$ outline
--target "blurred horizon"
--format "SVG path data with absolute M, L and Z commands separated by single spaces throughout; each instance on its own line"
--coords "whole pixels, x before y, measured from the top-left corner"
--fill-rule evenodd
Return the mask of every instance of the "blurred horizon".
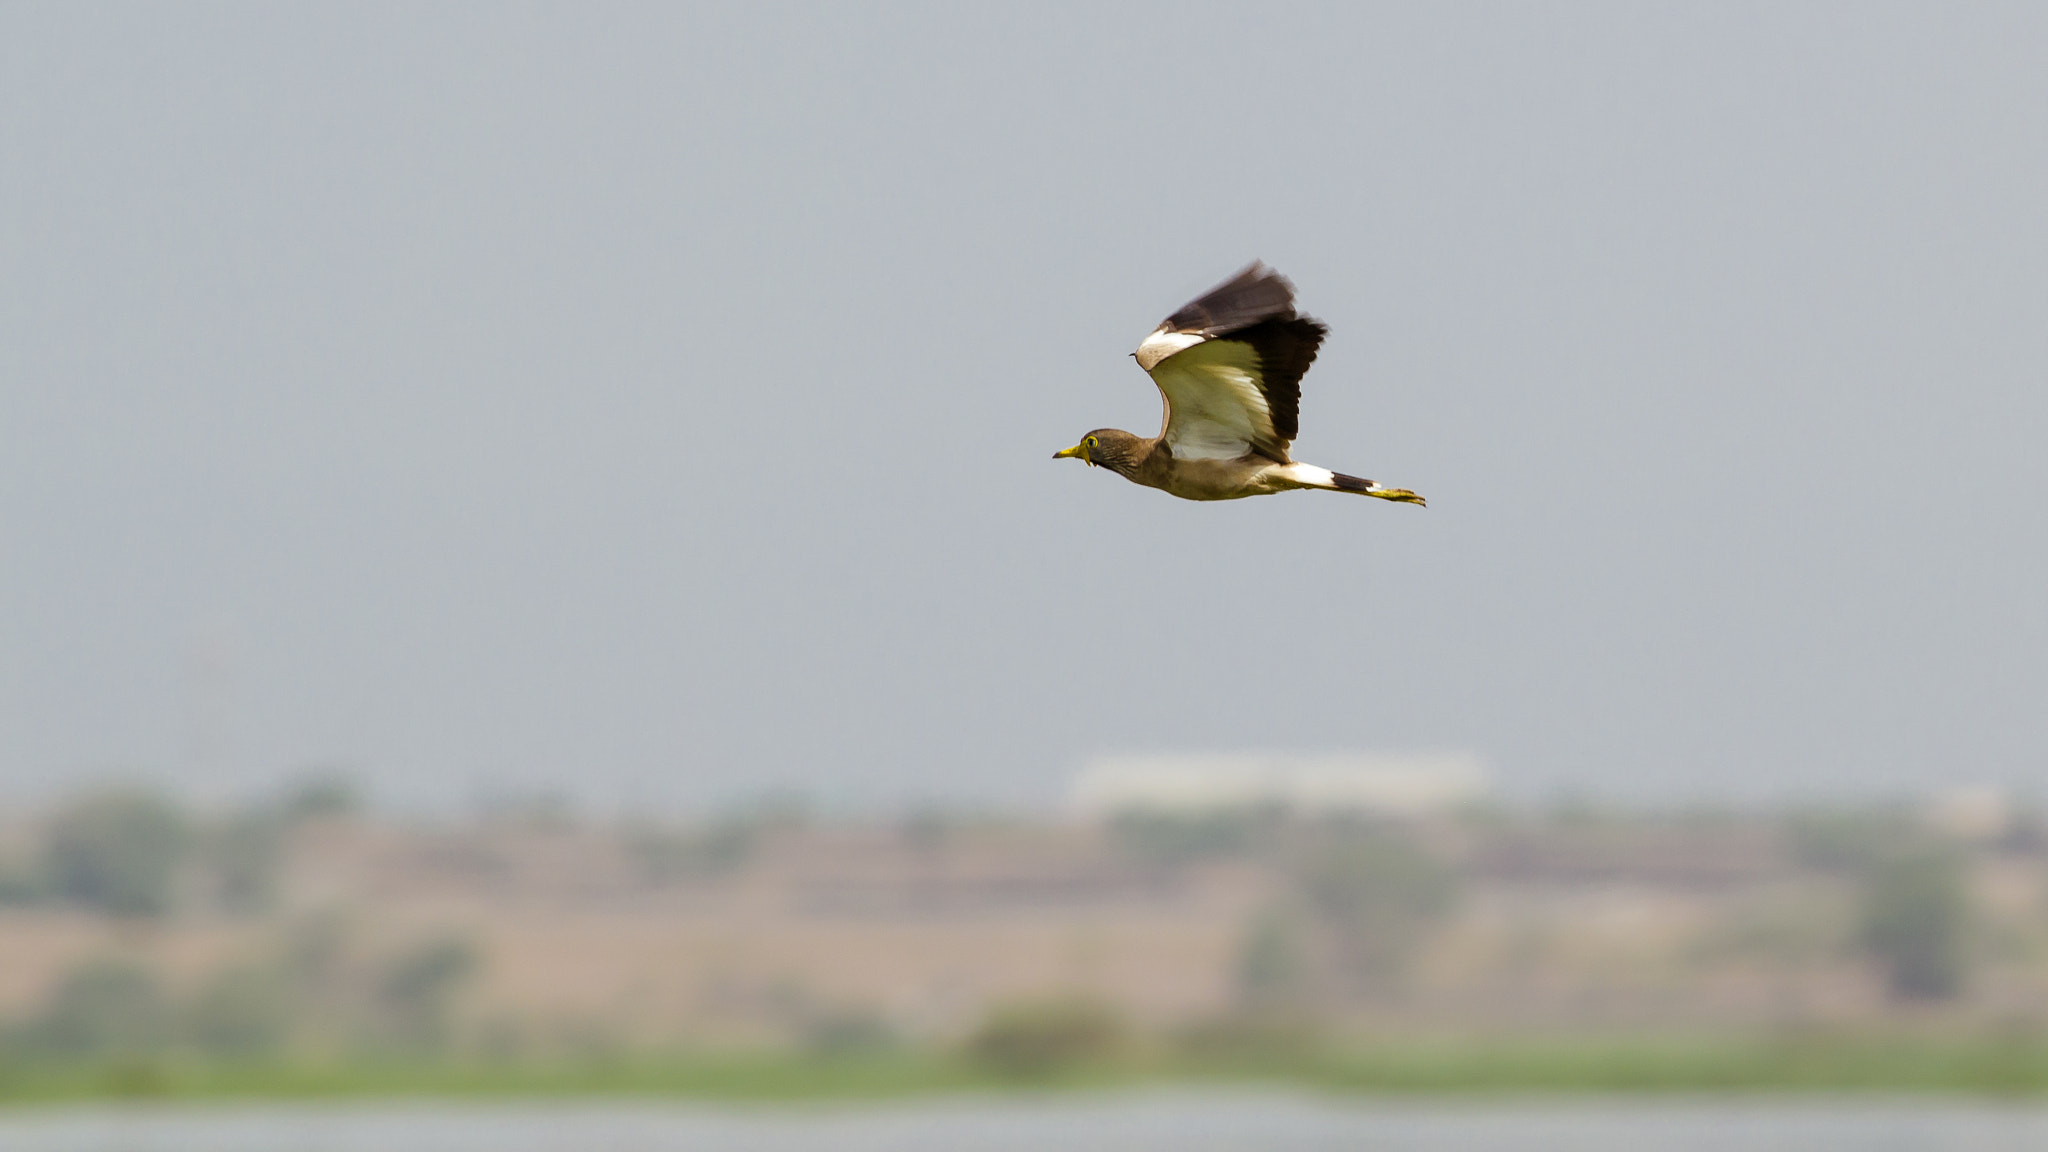
M 527 815 L 601 824 L 642 820 L 689 825 L 777 812 L 830 822 L 886 823 L 932 817 L 1093 823 L 1116 810 L 1090 794 L 1092 780 L 1105 765 L 1150 763 L 1376 761 L 1463 759 L 1470 754 L 1440 750 L 1279 752 L 1261 749 L 1229 752 L 1109 754 L 1084 759 L 1058 787 L 1025 799 L 924 796 L 864 800 L 777 784 L 745 789 L 691 803 L 653 804 L 595 799 L 563 786 L 519 787 L 486 783 L 424 803 L 403 793 L 379 792 L 375 776 L 330 763 L 277 774 L 270 781 L 228 793 L 180 788 L 174 775 L 142 773 L 91 773 L 40 792 L 14 796 L 0 807 L 0 817 L 34 818 L 61 808 L 85 795 L 155 796 L 199 814 L 218 815 L 264 810 L 312 790 L 346 794 L 350 809 L 379 820 L 461 822 Z M 1729 794 L 1650 795 L 1624 790 L 1608 792 L 1568 786 L 1542 791 L 1514 791 L 1499 787 L 1497 777 L 1488 773 L 1461 806 L 1502 814 L 1535 815 L 1575 812 L 1647 817 L 1780 814 L 1837 810 L 1934 811 L 1957 805 L 1993 804 L 2017 811 L 2048 810 L 2048 791 L 1959 779 L 1907 788 Z M 1191 803 L 1184 811 L 1230 810 L 1238 801 L 1220 801 L 1214 804 Z M 1258 802 L 1283 811 L 1292 806 L 1282 799 Z M 1460 779 L 1452 788 L 1462 793 L 1468 782 Z

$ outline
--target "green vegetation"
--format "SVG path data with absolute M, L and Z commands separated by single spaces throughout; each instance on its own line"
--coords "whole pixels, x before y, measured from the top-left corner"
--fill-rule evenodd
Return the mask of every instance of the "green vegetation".
M 187 1012 L 186 1029 L 193 1046 L 209 1056 L 228 1059 L 251 1059 L 277 1052 L 289 1037 L 293 1016 L 291 989 L 283 974 L 271 967 L 230 967 L 212 975 L 199 990 Z
M 367 1059 L 431 1062 L 490 1045 L 457 1045 L 456 1002 L 483 962 L 475 949 L 459 937 L 431 936 L 398 948 L 370 951 L 355 947 L 341 924 L 329 919 L 314 919 L 289 932 L 275 953 L 234 962 L 207 974 L 190 989 L 169 988 L 153 969 L 116 955 L 87 958 L 67 971 L 35 1010 L 10 1022 L 0 1021 L 0 1092 L 9 1068 L 153 1064 L 166 1060 L 228 1065 L 266 1061 L 314 1050 L 349 1053 Z
M 1240 945 L 1235 976 L 1239 1001 L 1253 1009 L 1264 1010 L 1303 1002 L 1308 995 L 1311 964 L 1298 928 L 1289 916 L 1278 910 L 1268 910 L 1254 919 Z
M 1817 870 L 1864 874 L 1902 849 L 1925 844 L 1928 835 L 1910 809 L 1894 806 L 1877 806 L 1858 809 L 1821 809 L 1790 813 L 1784 822 L 1789 845 L 1801 865 Z
M 0 859 L 0 907 L 32 905 L 40 902 L 46 897 L 45 885 L 39 869 L 17 860 Z
M 346 816 L 356 809 L 352 793 L 340 782 L 322 777 L 296 787 L 274 802 L 257 804 L 210 821 L 197 819 L 162 797 L 145 791 L 117 790 L 86 796 L 57 811 L 42 831 L 39 851 L 0 859 L 0 907 L 56 903 L 130 920 L 160 918 L 180 912 L 180 896 L 201 895 L 202 903 L 239 916 L 255 916 L 271 909 L 289 835 L 300 823 Z
M 60 984 L 41 1014 L 29 1021 L 14 1045 L 60 1060 L 87 1060 L 98 1057 L 124 1061 L 161 1050 L 172 1039 L 171 1012 L 154 976 L 148 970 L 124 961 L 108 959 L 89 962 L 71 971 Z
M 629 826 L 624 832 L 623 846 L 646 882 L 656 886 L 684 881 L 716 879 L 751 864 L 764 840 L 779 832 L 806 827 L 811 820 L 807 806 L 798 798 L 771 794 L 697 829 L 678 829 L 652 825 Z
M 1159 866 L 1173 866 L 1203 859 L 1239 855 L 1270 849 L 1285 825 L 1286 814 L 1275 807 L 1221 809 L 1208 813 L 1177 814 L 1137 811 L 1117 816 L 1110 829 L 1118 844 L 1134 858 Z
M 1908 1092 L 2039 1097 L 2048 1094 L 2048 1045 L 2039 1037 L 1842 1036 L 1788 1038 L 1412 1040 L 1343 1047 L 1125 1046 L 1113 1052 L 1005 1067 L 968 1050 L 940 1051 L 899 1048 L 853 1056 L 795 1052 L 675 1053 L 618 1058 L 521 1062 L 384 1058 L 272 1061 L 200 1058 L 188 1053 L 137 1053 L 88 1061 L 0 1061 L 0 1104 L 117 1097 L 292 1099 L 399 1097 L 659 1096 L 725 1100 L 851 1099 L 999 1090 L 1084 1090 L 1167 1082 L 1285 1083 L 1344 1093 Z
M 60 813 L 49 830 L 44 866 L 51 890 L 62 900 L 128 917 L 160 915 L 168 910 L 177 867 L 188 845 L 189 831 L 182 814 L 161 799 L 143 794 L 113 793 L 87 799 Z
M 1335 994 L 1372 996 L 1397 989 L 1430 930 L 1456 904 L 1461 879 L 1454 865 L 1398 823 L 1347 818 L 1299 819 L 1276 807 L 1251 807 L 1191 814 L 1129 813 L 1117 818 L 1110 829 L 1115 843 L 1130 857 L 1156 869 L 1169 870 L 1205 861 L 1233 858 L 1262 862 L 1287 880 L 1287 895 L 1248 924 L 1237 962 L 1237 992 L 1246 1005 L 1263 1008 Z
M 1732 1090 L 1778 1092 L 1870 1090 L 2048 1094 L 2048 1045 L 1999 1037 L 1945 1039 L 1897 1036 L 1840 1036 L 1788 1039 L 1527 1040 L 1500 1042 L 1439 1042 L 1339 1053 L 1311 1070 L 1307 1078 L 1330 1086 L 1373 1091 L 1525 1091 L 1680 1092 Z
M 480 965 L 477 954 L 465 941 L 449 938 L 427 942 L 393 960 L 378 985 L 378 1006 L 382 1011 L 385 1037 L 405 1048 L 427 1051 L 440 1050 L 450 1038 L 453 997 Z
M 1458 893 L 1456 873 L 1405 834 L 1389 829 L 1351 831 L 1345 835 L 1326 834 L 1314 841 L 1296 865 L 1297 881 L 1305 901 L 1329 933 L 1344 981 L 1369 991 L 1402 979 L 1429 923 L 1449 909 Z
M 1950 852 L 1924 851 L 1890 861 L 1876 870 L 1868 882 L 1862 934 L 1864 944 L 1885 966 L 1892 993 L 1903 999 L 1947 999 L 1960 992 L 1964 968 L 1963 939 L 1968 917 L 1967 894 L 1960 864 Z
M 216 833 L 208 847 L 216 883 L 216 899 L 223 909 L 242 915 L 255 915 L 269 910 L 274 900 L 285 830 L 281 820 L 267 813 L 251 812 L 232 819 Z
M 726 821 L 699 832 L 680 832 L 648 828 L 629 832 L 624 847 L 648 883 L 657 885 L 692 879 L 705 879 L 725 875 L 747 864 L 757 846 L 759 831 L 754 823 L 743 821 Z
M 1127 1041 L 1127 1026 L 1112 1006 L 1078 996 L 996 1006 L 970 1038 L 965 1049 L 972 1059 L 1000 1076 L 1019 1078 L 1042 1078 L 1079 1065 L 1100 1064 L 1113 1058 Z

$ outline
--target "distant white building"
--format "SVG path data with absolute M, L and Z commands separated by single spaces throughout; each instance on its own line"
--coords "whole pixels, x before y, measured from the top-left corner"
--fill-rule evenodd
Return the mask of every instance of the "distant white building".
M 1468 751 L 1435 752 L 1294 754 L 1270 753 L 1118 755 L 1095 758 L 1075 779 L 1069 803 L 1079 816 L 1098 818 L 1131 811 L 1187 813 L 1272 804 L 1303 814 L 1358 813 L 1414 817 L 1482 799 L 1490 789 L 1483 759 Z

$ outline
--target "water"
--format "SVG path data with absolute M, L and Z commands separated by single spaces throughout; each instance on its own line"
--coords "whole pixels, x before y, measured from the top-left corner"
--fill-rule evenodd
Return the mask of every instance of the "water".
M 754 1108 L 628 1104 L 258 1106 L 59 1109 L 0 1112 L 0 1151 L 17 1152 L 797 1152 L 826 1149 L 850 1152 L 1236 1152 L 1594 1152 L 1652 1150 L 1659 1152 L 2037 1152 L 2048 1147 L 2048 1108 L 1974 1103 L 1870 1101 L 1638 1101 L 1361 1103 L 1273 1093 L 1174 1092 L 1091 1099 L 968 1101 L 851 1107 Z

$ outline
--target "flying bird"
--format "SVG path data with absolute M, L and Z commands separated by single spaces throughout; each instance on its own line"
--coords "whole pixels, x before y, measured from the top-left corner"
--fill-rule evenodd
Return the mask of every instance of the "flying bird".
M 1115 471 L 1130 480 L 1189 500 L 1226 500 L 1296 489 L 1338 490 L 1423 506 L 1424 499 L 1412 492 L 1291 460 L 1288 447 L 1297 434 L 1300 379 L 1313 362 L 1328 329 L 1322 322 L 1297 314 L 1291 281 L 1258 261 L 1168 317 L 1132 354 L 1159 388 L 1165 410 L 1160 435 L 1148 439 L 1118 429 L 1097 429 L 1053 458 L 1074 458 Z

